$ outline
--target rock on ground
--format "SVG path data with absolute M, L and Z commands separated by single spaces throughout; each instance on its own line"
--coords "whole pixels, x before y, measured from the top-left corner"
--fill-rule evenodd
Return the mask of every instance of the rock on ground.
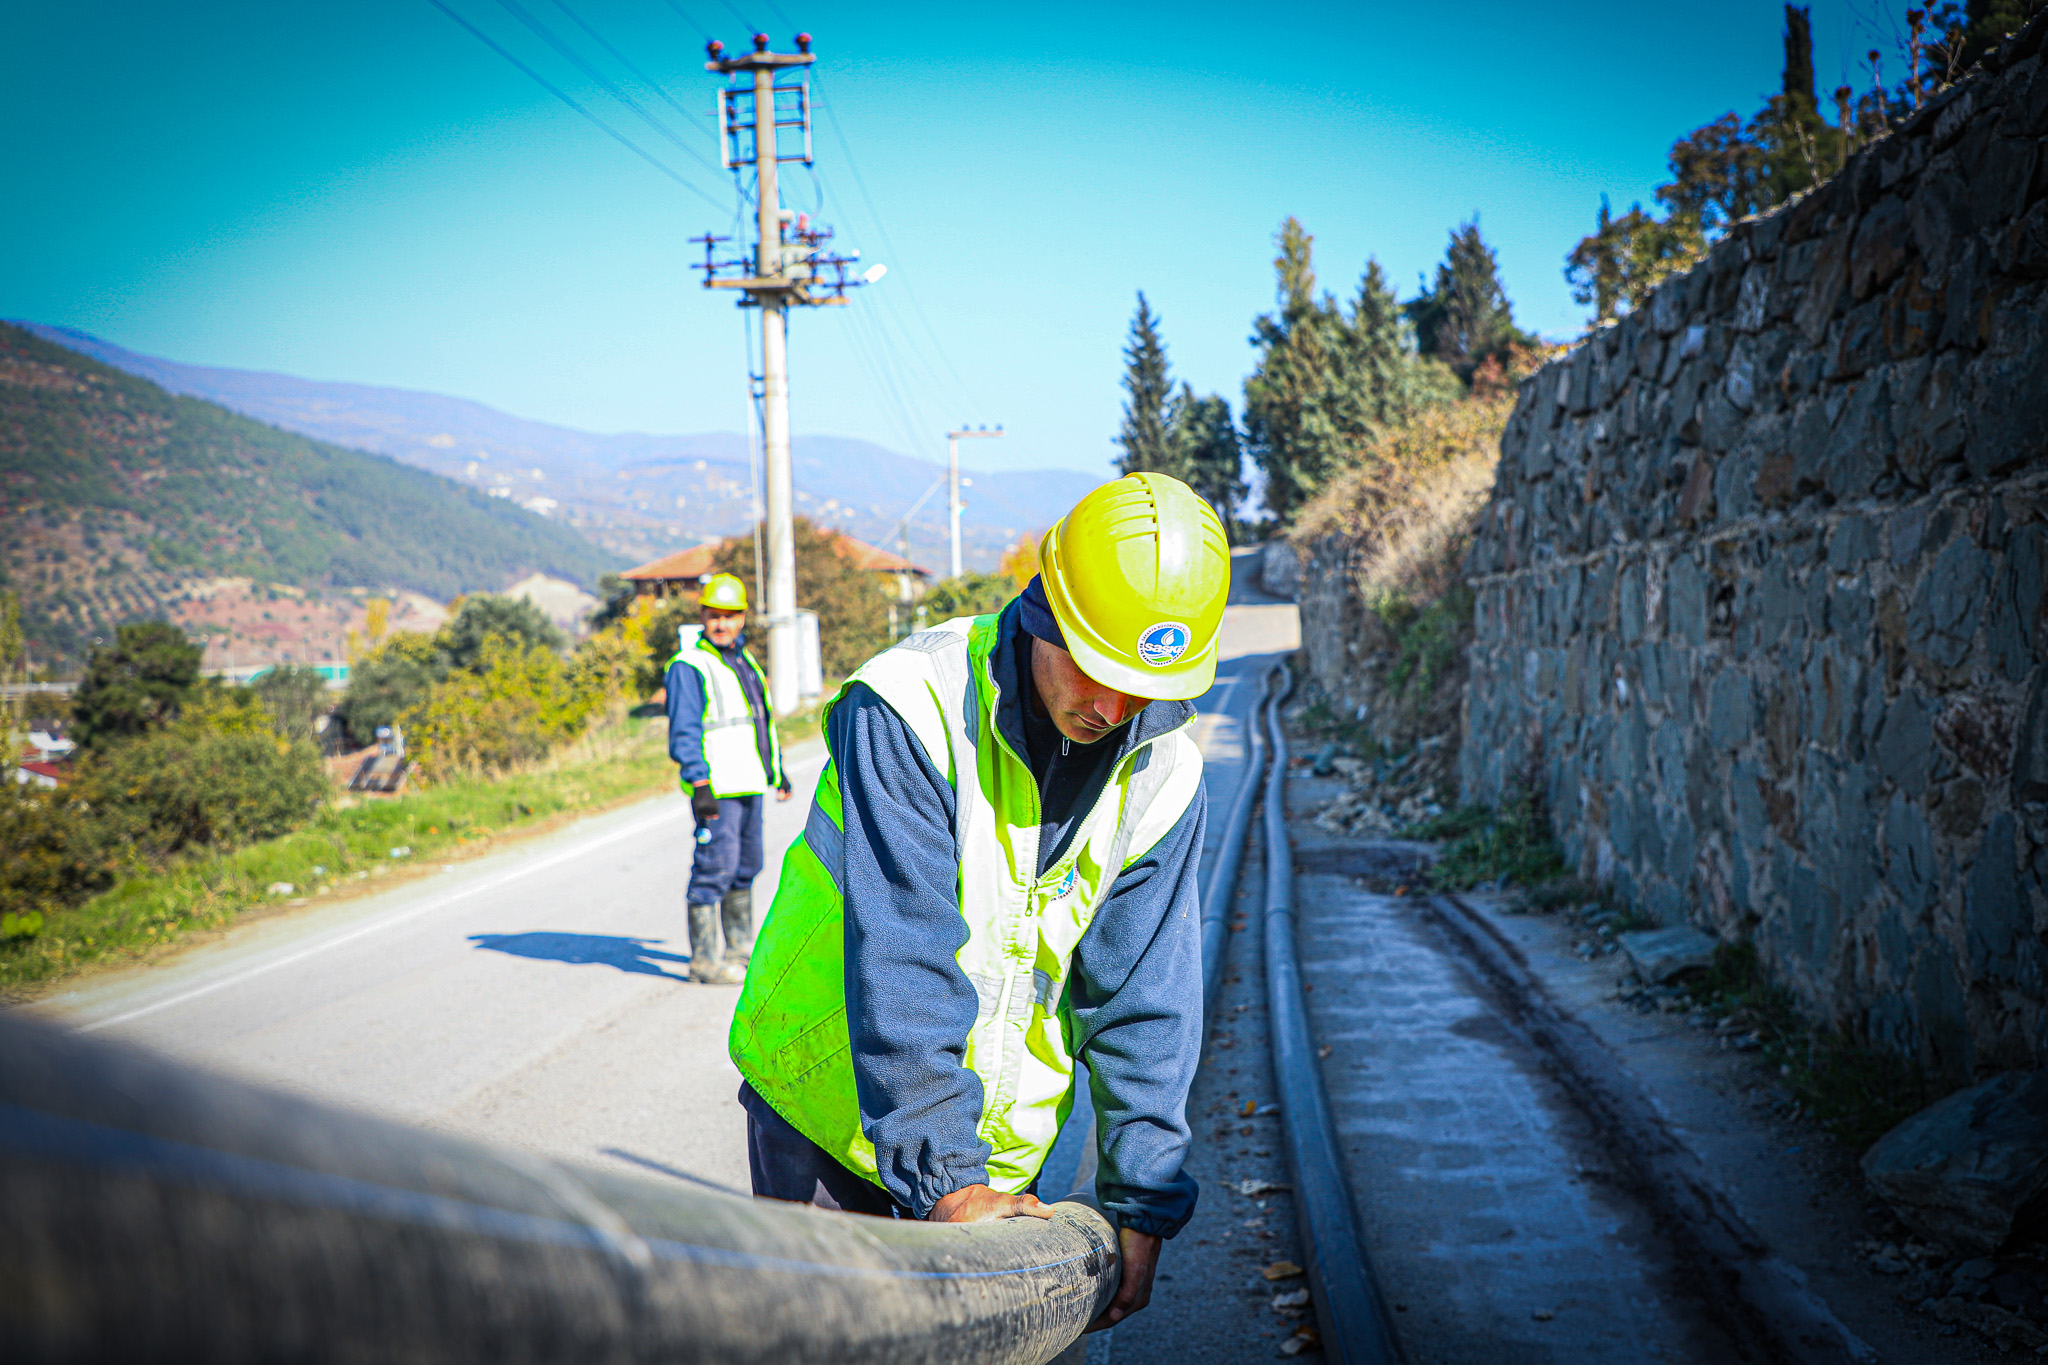
M 1911 1117 L 1886 1134 L 1863 1158 L 1862 1167 L 1872 1186 L 1909 1228 L 1956 1248 L 1988 1254 L 2006 1241 L 2017 1225 L 2048 1211 L 2048 1071 L 2008 1073 L 1951 1096 Z

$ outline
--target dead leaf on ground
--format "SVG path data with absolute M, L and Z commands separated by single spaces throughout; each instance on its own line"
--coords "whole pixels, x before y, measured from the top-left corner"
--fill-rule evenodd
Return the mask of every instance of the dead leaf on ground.
M 1280 1260 L 1263 1267 L 1262 1273 L 1267 1280 L 1274 1281 L 1301 1276 L 1304 1272 L 1301 1266 L 1289 1260 Z

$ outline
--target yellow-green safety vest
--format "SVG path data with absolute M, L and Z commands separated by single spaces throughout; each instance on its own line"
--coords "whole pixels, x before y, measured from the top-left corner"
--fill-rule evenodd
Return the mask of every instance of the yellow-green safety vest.
M 680 650 L 669 664 L 682 663 L 697 671 L 703 680 L 705 703 L 702 724 L 702 746 L 713 794 L 721 798 L 760 794 L 781 782 L 781 752 L 771 717 L 768 726 L 772 772 L 763 770 L 755 723 L 744 687 L 732 665 L 702 634 L 702 625 L 684 625 L 679 630 Z M 759 680 L 764 703 L 768 694 L 764 673 L 744 649 L 736 654 Z
M 969 934 L 956 959 L 978 994 L 979 1012 L 966 1040 L 964 1063 L 983 1083 L 983 1109 L 977 1135 L 990 1146 L 989 1185 L 1004 1192 L 1020 1192 L 1036 1178 L 1071 1107 L 1074 1064 L 1062 1000 L 1071 957 L 1119 875 L 1174 829 L 1199 790 L 1203 760 L 1185 725 L 1149 739 L 1122 757 L 1098 799 L 1059 860 L 1039 876 L 1040 794 L 1029 765 L 996 730 L 997 688 L 988 662 L 998 637 L 997 615 L 957 619 L 903 640 L 862 665 L 839 690 L 863 682 L 901 717 L 955 791 L 954 835 L 960 853 L 958 903 Z M 840 784 L 834 759 L 821 778 L 805 830 L 785 856 L 777 894 L 758 935 L 729 1038 L 730 1056 L 753 1089 L 790 1123 L 853 1171 L 878 1182 L 874 1147 L 862 1132 L 845 1008 L 841 876 L 844 840 Z

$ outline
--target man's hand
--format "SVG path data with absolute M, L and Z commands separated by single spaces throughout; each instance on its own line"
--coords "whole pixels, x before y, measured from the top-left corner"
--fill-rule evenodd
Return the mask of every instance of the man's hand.
M 777 799 L 780 803 L 789 801 L 793 795 L 793 788 L 786 778 L 777 790 Z
M 1119 1287 L 1107 1308 L 1086 1330 L 1090 1332 L 1108 1329 L 1148 1305 L 1162 1238 L 1123 1227 L 1118 1231 L 1122 1268 Z
M 934 1205 L 926 1221 L 949 1223 L 976 1223 L 1026 1216 L 1049 1219 L 1053 1217 L 1053 1209 L 1031 1194 L 1005 1195 L 984 1184 L 974 1184 L 956 1190 L 945 1196 Z
M 701 822 L 720 818 L 719 803 L 707 780 L 693 784 L 690 800 L 694 816 Z

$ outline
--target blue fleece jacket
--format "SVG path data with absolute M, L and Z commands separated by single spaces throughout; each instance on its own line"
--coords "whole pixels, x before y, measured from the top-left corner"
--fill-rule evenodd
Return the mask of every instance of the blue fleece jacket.
M 989 1147 L 976 1136 L 984 1102 L 980 1079 L 963 1065 L 966 1038 L 977 1016 L 977 994 L 956 959 L 968 933 L 958 905 L 953 789 L 898 714 L 869 689 L 856 683 L 832 710 L 827 734 L 841 786 L 845 830 L 844 903 L 845 982 L 852 1056 L 864 1132 L 875 1145 L 880 1178 L 890 1194 L 921 1217 L 952 1190 L 985 1181 Z M 1184 1106 L 1200 1052 L 1202 987 L 1197 874 L 1206 816 L 1206 794 L 1199 790 L 1179 823 L 1119 876 L 1073 956 L 1063 1008 L 1070 1048 L 1087 1063 L 1098 1122 L 1098 1191 L 1106 1213 L 1132 1229 L 1171 1238 L 1192 1215 L 1198 1187 L 1181 1168 L 1191 1139 Z M 1014 603 L 1004 612 L 991 664 L 999 693 L 996 726 L 1038 777 L 1044 801 L 1040 874 L 1059 858 L 1121 756 L 1138 743 L 1184 724 L 1194 712 L 1185 702 L 1153 702 L 1116 733 L 1090 745 L 1063 744 L 1035 706 L 1028 664 L 1030 646 Z

